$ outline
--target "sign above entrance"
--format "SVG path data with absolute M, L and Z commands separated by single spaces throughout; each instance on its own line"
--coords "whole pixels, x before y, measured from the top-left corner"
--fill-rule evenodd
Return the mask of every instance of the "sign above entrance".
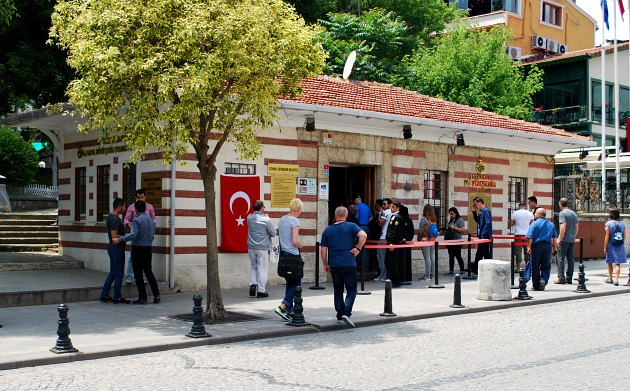
M 489 176 L 484 174 L 485 170 L 485 166 L 480 157 L 477 163 L 476 162 L 475 168 L 476 174 L 470 174 L 469 178 L 464 180 L 464 186 L 470 187 L 468 188 L 469 193 L 478 192 L 487 192 L 491 188 L 496 188 L 496 181 L 491 180 Z
M 267 167 L 269 175 L 283 175 L 298 176 L 299 172 L 299 165 L 283 164 L 269 163 Z

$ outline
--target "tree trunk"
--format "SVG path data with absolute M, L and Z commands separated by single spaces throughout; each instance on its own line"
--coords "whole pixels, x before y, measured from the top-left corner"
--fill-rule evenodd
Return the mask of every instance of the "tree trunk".
M 224 307 L 220 286 L 218 259 L 217 232 L 215 197 L 215 180 L 217 170 L 213 162 L 205 166 L 200 164 L 199 168 L 204 188 L 205 200 L 205 211 L 207 234 L 207 303 L 203 318 L 216 319 L 222 319 L 228 317 Z

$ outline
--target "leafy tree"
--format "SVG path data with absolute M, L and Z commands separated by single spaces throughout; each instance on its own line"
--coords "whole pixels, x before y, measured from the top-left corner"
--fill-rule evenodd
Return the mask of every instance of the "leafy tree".
M 166 163 L 193 147 L 204 187 L 207 234 L 207 285 L 208 295 L 206 317 L 221 318 L 226 316 L 221 294 L 219 277 L 215 197 L 216 161 L 223 146 L 230 141 L 242 159 L 253 159 L 260 155 L 261 147 L 256 138 L 257 130 L 272 125 L 277 116 L 277 97 L 297 94 L 302 78 L 321 72 L 325 56 L 315 39 L 318 30 L 308 26 L 282 0 L 102 0 L 91 2 L 80 0 L 63 0 L 55 8 L 51 37 L 69 52 L 68 62 L 78 73 L 68 89 L 70 103 L 89 119 L 79 128 L 84 132 L 101 131 L 101 141 L 108 141 L 121 136 L 132 151 L 132 159 L 137 160 L 145 152 L 154 148 L 163 151 Z
M 327 30 L 319 35 L 323 48 L 328 52 L 329 56 L 324 73 L 331 75 L 342 76 L 346 59 L 349 53 L 354 50 L 358 53 L 352 74 L 353 79 L 388 82 L 400 72 L 400 65 L 404 54 L 402 50 L 402 40 L 407 28 L 404 22 L 393 13 L 380 9 L 372 9 L 359 16 L 344 13 L 330 14 L 328 21 L 319 22 Z
M 329 12 L 339 12 L 339 0 L 286 0 L 287 2 L 295 7 L 297 13 L 303 17 L 307 23 L 315 23 L 320 19 L 324 19 Z
M 14 15 L 16 11 L 15 4 L 14 6 L 13 0 L 0 0 L 0 25 L 4 24 L 8 24 Z
M 7 179 L 7 183 L 21 185 L 30 184 L 38 170 L 38 154 L 30 144 L 24 140 L 20 134 L 11 128 L 0 126 L 0 174 L 4 175 Z
M 50 103 L 62 102 L 66 100 L 65 89 L 72 76 L 71 68 L 66 64 L 66 54 L 58 48 L 46 44 L 54 2 L 47 0 L 0 0 L 0 115 L 30 106 L 38 108 Z M 2 15 L 7 4 L 14 4 L 15 15 L 8 24 L 2 24 Z
M 543 88 L 542 71 L 534 66 L 525 74 L 523 68 L 516 65 L 505 53 L 505 47 L 510 38 L 508 30 L 503 27 L 496 27 L 488 31 L 481 29 L 471 29 L 463 23 L 459 23 L 456 27 L 440 38 L 435 47 L 419 49 L 405 60 L 407 71 L 400 83 L 409 89 L 416 90 L 424 94 L 510 116 L 514 118 L 528 119 L 533 109 L 532 95 Z

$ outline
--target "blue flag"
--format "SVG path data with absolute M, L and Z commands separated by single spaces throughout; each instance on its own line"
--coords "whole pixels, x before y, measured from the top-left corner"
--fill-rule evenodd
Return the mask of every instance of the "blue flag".
M 609 15 L 608 11 L 607 2 L 606 0 L 602 0 L 602 2 L 601 2 L 604 12 L 604 21 L 607 30 L 610 30 L 609 26 L 608 15 Z

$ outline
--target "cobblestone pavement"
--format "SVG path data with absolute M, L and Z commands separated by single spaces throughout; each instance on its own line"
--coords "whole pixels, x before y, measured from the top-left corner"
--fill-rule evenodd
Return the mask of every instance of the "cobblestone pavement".
M 205 388 L 215 390 L 476 390 L 511 389 L 515 390 L 622 389 L 627 381 L 624 365 L 630 355 L 630 334 L 626 331 L 630 320 L 629 298 L 626 294 L 597 298 L 447 317 L 301 336 L 213 346 L 4 371 L 0 372 L 0 390 L 102 390 L 107 389 L 196 390 Z

